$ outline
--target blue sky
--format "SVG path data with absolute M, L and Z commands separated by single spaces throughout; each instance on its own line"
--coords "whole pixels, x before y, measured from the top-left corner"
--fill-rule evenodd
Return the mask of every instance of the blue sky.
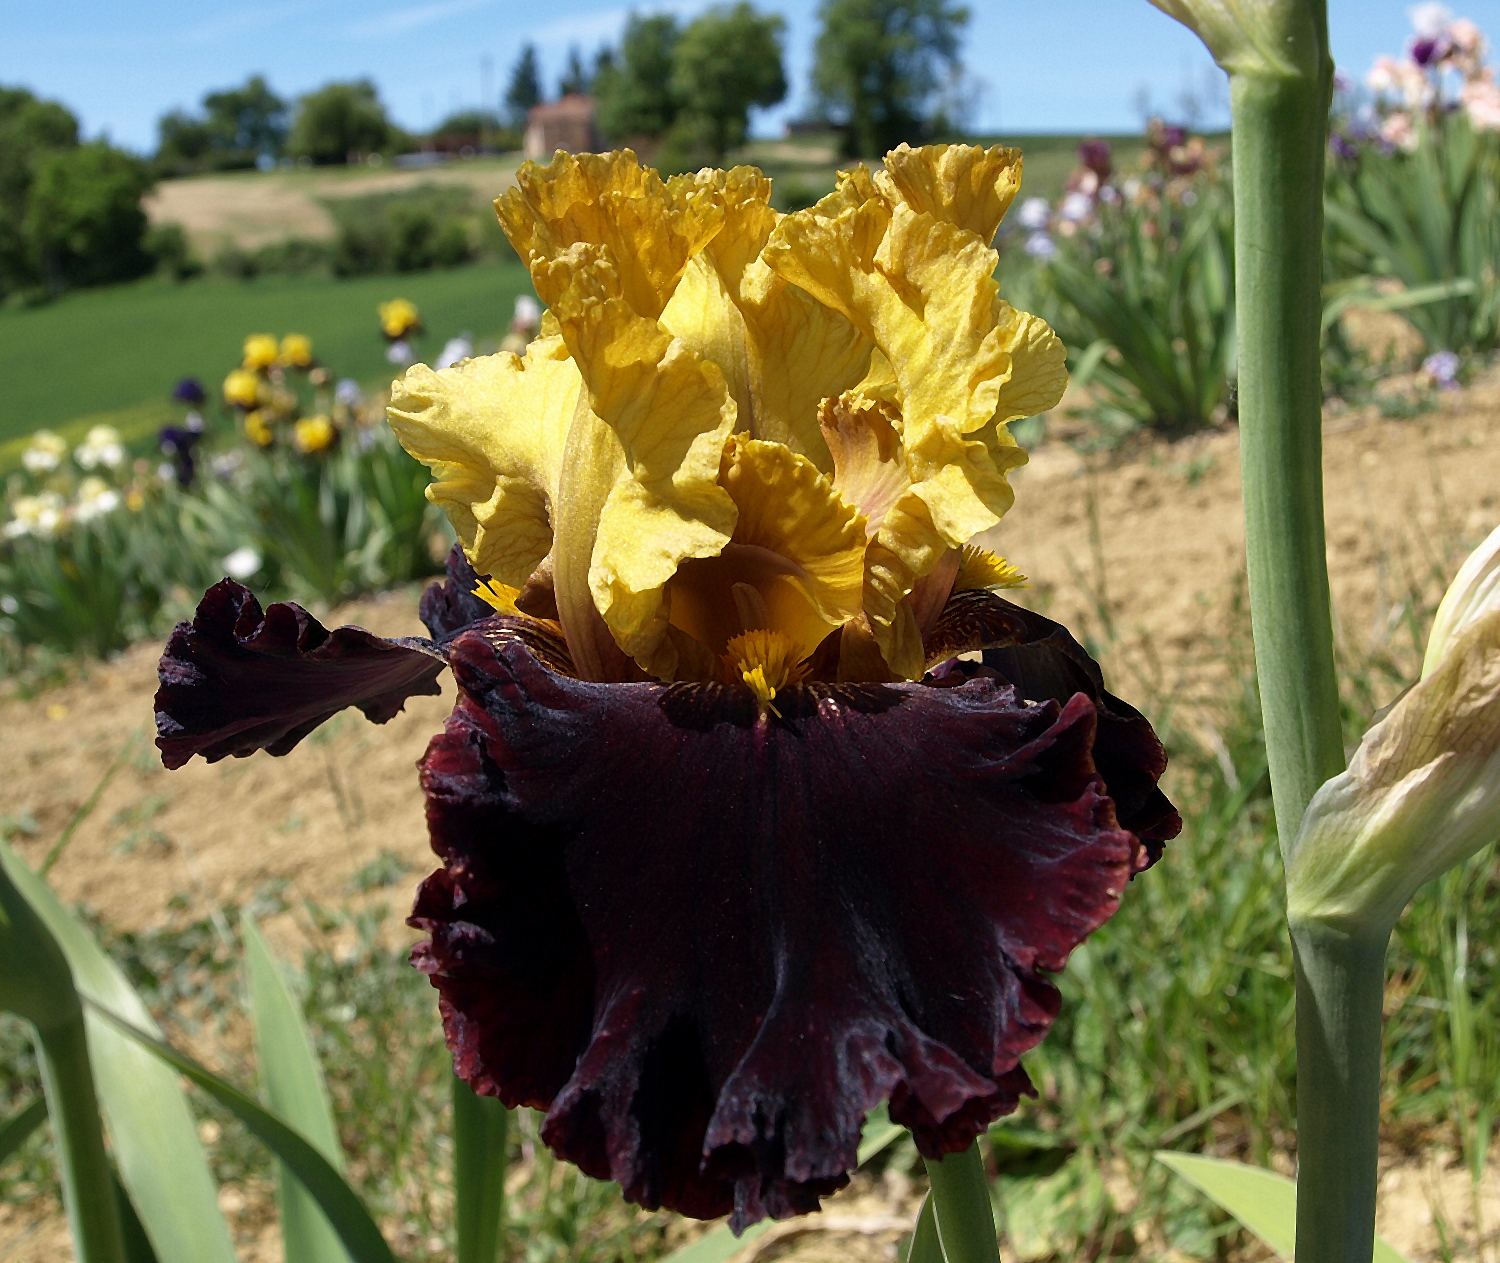
M 398 121 L 411 128 L 427 126 L 455 107 L 478 104 L 487 60 L 497 95 L 522 44 L 535 41 L 542 53 L 550 88 L 573 43 L 589 52 L 618 36 L 628 12 L 670 10 L 687 17 L 707 7 L 707 0 L 677 0 L 631 5 L 609 0 L 241 0 L 155 0 L 132 4 L 109 0 L 74 0 L 63 7 L 3 0 L 0 81 L 62 100 L 81 116 L 86 131 L 141 150 L 153 147 L 156 119 L 169 108 L 194 106 L 206 91 L 240 82 L 250 73 L 263 72 L 282 95 L 295 95 L 334 78 L 371 76 Z M 1143 90 L 1160 110 L 1173 115 L 1185 91 L 1207 105 L 1206 124 L 1225 119 L 1221 80 L 1195 38 L 1142 0 L 973 0 L 964 60 L 978 88 L 977 126 L 991 132 L 1135 130 Z M 1399 52 L 1409 31 L 1407 4 L 1385 0 L 1329 0 L 1334 52 L 1341 67 L 1361 74 L 1378 52 Z M 804 106 L 818 0 L 756 0 L 758 7 L 784 15 L 792 93 L 785 105 L 756 120 L 760 134 L 775 134 L 782 120 Z M 1458 0 L 1454 8 L 1500 37 L 1500 0 Z

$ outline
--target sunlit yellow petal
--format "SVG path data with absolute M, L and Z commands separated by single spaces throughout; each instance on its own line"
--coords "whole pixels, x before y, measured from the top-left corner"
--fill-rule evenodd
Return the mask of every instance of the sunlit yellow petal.
M 829 480 L 808 461 L 783 446 L 736 436 L 725 448 L 720 481 L 737 505 L 738 517 L 731 542 L 715 557 L 684 562 L 670 586 L 672 623 L 720 656 L 735 635 L 758 628 L 780 632 L 796 649 L 795 662 L 811 654 L 828 635 L 861 611 L 865 533 L 858 511 L 841 499 Z
M 394 430 L 407 451 L 434 472 L 427 497 L 446 512 L 477 571 L 511 587 L 520 587 L 552 547 L 555 508 L 559 494 L 565 445 L 581 389 L 581 378 L 559 337 L 535 341 L 524 358 L 508 353 L 475 358 L 439 372 L 419 364 L 393 385 L 389 416 Z
M 604 155 L 558 153 L 547 168 L 528 161 L 517 171 L 517 184 L 494 202 L 505 235 L 535 276 L 538 264 L 559 260 L 573 244 L 588 243 L 604 247 L 616 269 L 621 295 L 638 314 L 655 319 L 669 300 L 689 261 L 718 230 L 724 214 L 714 188 L 689 178 L 664 182 L 654 170 L 641 167 L 633 152 L 626 150 Z M 537 292 L 550 307 L 566 281 L 554 274 L 553 293 Z
M 611 257 L 599 246 L 575 245 L 554 260 L 537 264 L 535 275 L 553 293 L 552 310 L 587 389 L 591 412 L 580 409 L 563 460 L 554 583 L 559 612 L 565 628 L 591 600 L 621 648 L 655 676 L 675 678 L 676 654 L 668 629 L 661 588 L 686 558 L 715 556 L 729 540 L 737 516 L 734 501 L 717 483 L 723 445 L 734 425 L 736 410 L 720 371 L 618 297 L 621 286 Z
M 846 317 L 827 308 L 773 273 L 758 257 L 779 218 L 769 204 L 770 182 L 752 167 L 699 174 L 705 183 L 712 177 L 724 210 L 724 227 L 691 262 L 660 319 L 664 327 L 721 368 L 739 409 L 739 426 L 756 438 L 783 443 L 827 471 L 830 459 L 819 438 L 816 407 L 823 398 L 841 393 L 864 375 L 870 342 Z
M 904 450 L 897 428 L 900 418 L 893 405 L 863 396 L 859 390 L 823 401 L 819 411 L 819 424 L 833 461 L 832 483 L 845 501 L 857 507 L 865 519 L 867 533 L 873 535 L 880 529 L 887 515 L 911 486 Z
M 895 178 L 869 182 L 873 195 L 861 204 L 854 197 L 865 185 L 856 176 L 817 206 L 781 220 L 763 256 L 774 270 L 845 315 L 872 338 L 895 380 L 912 488 L 909 494 L 924 502 L 936 538 L 906 537 L 893 528 L 881 528 L 880 540 L 897 552 L 918 578 L 945 552 L 996 524 L 1013 500 L 1004 473 L 1026 458 L 1007 433 L 993 429 L 994 418 L 1025 415 L 1056 402 L 1064 382 L 1061 347 L 1042 323 L 1001 303 L 992 275 L 997 257 L 974 232 L 879 192 Z M 1003 191 L 1013 174 L 1008 166 L 978 163 Z M 952 199 L 943 213 L 958 215 Z M 998 191 L 993 206 L 1005 199 Z
M 887 670 L 884 678 L 921 679 L 925 666 L 921 633 L 908 597 L 917 579 L 911 567 L 877 538 L 869 543 L 866 553 L 861 595 L 865 633 L 872 639 Z M 852 648 L 855 652 L 848 662 L 841 654 L 840 675 L 844 678 L 883 678 L 864 676 L 869 669 L 866 649 L 859 643 L 864 637 L 856 635 L 845 647 L 846 656 Z
M 884 170 L 875 176 L 875 182 L 890 201 L 903 200 L 910 208 L 974 233 L 985 245 L 991 242 L 1020 185 L 1022 173 L 1021 151 L 997 146 L 986 149 L 963 145 L 935 145 L 914 149 L 903 143 L 885 157 Z
M 999 348 L 1010 360 L 1009 372 L 999 389 L 995 415 L 1003 442 L 1013 446 L 1014 442 L 1003 424 L 1020 418 L 1039 415 L 1057 406 L 1067 385 L 1066 348 L 1048 324 L 1040 318 L 1012 307 L 1002 299 L 996 298 L 995 317 Z M 1024 463 L 1023 457 L 1013 464 Z

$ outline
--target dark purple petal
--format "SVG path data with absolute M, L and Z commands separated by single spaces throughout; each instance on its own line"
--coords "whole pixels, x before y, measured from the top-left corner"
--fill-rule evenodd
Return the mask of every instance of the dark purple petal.
M 156 695 L 157 744 L 167 769 L 182 766 L 196 753 L 212 762 L 232 754 L 240 758 L 262 748 L 274 755 L 284 755 L 317 726 L 348 706 L 355 706 L 374 722 L 383 723 L 400 711 L 409 696 L 440 693 L 437 677 L 447 663 L 432 643 L 416 638 L 385 639 L 352 625 L 329 631 L 297 604 L 274 603 L 264 611 L 251 591 L 227 578 L 206 592 L 191 623 L 180 623 L 172 633 L 159 664 L 160 687 Z
M 1119 822 L 1146 843 L 1146 863 L 1154 863 L 1161 855 L 1163 844 L 1181 832 L 1182 819 L 1157 784 L 1167 765 L 1166 752 L 1146 719 L 1135 709 L 1105 689 L 1100 668 L 1063 626 L 986 591 L 970 590 L 953 595 L 926 643 L 929 661 L 941 660 L 960 653 L 983 650 L 983 664 L 1015 687 L 1023 699 L 1065 701 L 1080 692 L 1092 699 L 1098 712 L 1098 731 L 1093 750 L 1095 764 L 1114 803 Z
M 445 562 L 446 579 L 430 584 L 420 601 L 419 615 L 434 640 L 441 642 L 450 639 L 476 622 L 493 616 L 496 610 L 473 593 L 480 579 L 467 559 L 460 544 L 454 544 Z
M 174 400 L 194 406 L 200 406 L 206 401 L 207 395 L 202 383 L 194 377 L 185 377 L 177 382 L 171 394 Z
M 994 675 L 941 687 L 922 684 L 817 685 L 783 690 L 775 698 L 782 717 L 762 719 L 749 692 L 713 684 L 596 684 L 557 673 L 532 654 L 526 620 L 490 619 L 447 645 L 460 703 L 423 762 L 432 840 L 446 867 L 424 884 L 412 922 L 432 935 L 416 956 L 439 990 L 457 1071 L 480 1091 L 548 1110 L 543 1138 L 591 1176 L 618 1180 L 631 1200 L 703 1217 L 733 1212 L 735 1225 L 807 1211 L 848 1179 L 865 1113 L 884 1099 L 929 1157 L 959 1150 L 1031 1090 L 1019 1058 L 1043 1037 L 1058 1009 L 1058 992 L 1044 974 L 1060 970 L 1074 946 L 1111 915 L 1140 858 L 1141 843 L 1118 824 L 1092 757 L 1097 722 L 1090 694 L 1026 703 Z

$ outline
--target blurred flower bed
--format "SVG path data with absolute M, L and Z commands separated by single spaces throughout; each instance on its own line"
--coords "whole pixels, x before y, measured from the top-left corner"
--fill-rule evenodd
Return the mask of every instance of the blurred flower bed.
M 1476 25 L 1435 3 L 1412 10 L 1413 32 L 1402 58 L 1378 57 L 1362 85 L 1340 76 L 1328 157 L 1324 266 L 1324 387 L 1332 405 L 1376 403 L 1385 415 L 1415 415 L 1434 406 L 1438 392 L 1464 383 L 1500 347 L 1500 92 L 1485 36 Z M 1060 199 L 1024 198 L 1006 219 L 999 242 L 1006 288 L 1052 324 L 1069 347 L 1072 383 L 1089 389 L 1075 411 L 1089 422 L 1089 444 L 1109 447 L 1141 429 L 1174 437 L 1234 420 L 1236 363 L 1232 178 L 1227 147 L 1155 119 L 1139 164 L 1119 171 L 1107 141 L 1086 140 Z M 1355 308 L 1400 314 L 1412 335 L 1403 341 L 1351 338 L 1344 314 Z
M 179 381 L 172 395 L 181 417 L 159 433 L 159 456 L 131 458 L 118 432 L 98 425 L 75 448 L 47 429 L 34 434 L 17 470 L 7 478 L 0 534 L 0 666 L 10 675 L 50 674 L 64 655 L 107 656 L 190 615 L 197 595 L 226 574 L 273 599 L 288 597 L 319 608 L 435 573 L 452 542 L 445 520 L 426 500 L 427 471 L 402 450 L 385 420 L 385 392 L 371 394 L 319 361 L 307 336 L 253 333 L 217 392 L 192 377 Z M 415 362 L 423 326 L 414 305 L 398 298 L 381 306 L 379 328 L 394 366 Z M 541 313 L 530 299 L 519 305 L 506 346 L 533 336 Z M 471 338 L 449 338 L 433 361 L 444 367 L 474 353 Z

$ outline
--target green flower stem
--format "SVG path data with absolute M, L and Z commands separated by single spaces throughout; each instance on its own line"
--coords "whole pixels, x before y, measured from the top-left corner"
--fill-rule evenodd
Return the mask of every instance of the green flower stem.
M 63 1185 L 63 1196 L 76 1256 L 81 1263 L 125 1263 L 124 1242 L 89 1059 L 83 1014 L 80 1006 L 75 1018 L 36 1028 L 38 1056 Z
M 1345 768 L 1334 661 L 1322 494 L 1320 333 L 1322 202 L 1329 85 L 1309 77 L 1265 71 L 1231 76 L 1232 95 L 1240 434 L 1252 622 L 1276 820 L 1284 841 L 1295 838 L 1305 808 L 1320 784 Z
M 1297 835 L 1304 812 L 1316 790 L 1345 766 L 1333 648 L 1322 495 L 1320 338 L 1324 167 L 1331 71 L 1324 0 L 1305 0 L 1314 48 L 1299 70 L 1264 57 L 1231 74 L 1241 449 L 1252 622 L 1276 820 L 1284 851 Z M 1315 923 L 1291 926 L 1296 959 L 1298 1082 L 1298 1198 L 1297 1253 L 1299 1263 L 1369 1263 L 1373 1250 L 1385 935 L 1354 938 Z
M 455 1161 L 456 1263 L 494 1263 L 503 1256 L 504 1232 L 504 1207 L 509 1111 L 496 1098 L 479 1096 L 455 1074 L 451 1083 Z
M 1296 1019 L 1298 1111 L 1298 1191 L 1296 1248 L 1298 1263 L 1371 1263 L 1375 1228 L 1384 964 L 1389 932 L 1356 937 L 1313 921 L 1291 924 L 1296 972 Z
M 938 1234 L 946 1263 L 999 1263 L 997 1235 L 987 1179 L 977 1143 L 962 1153 L 951 1154 L 939 1161 L 928 1160 L 926 1164 Z

